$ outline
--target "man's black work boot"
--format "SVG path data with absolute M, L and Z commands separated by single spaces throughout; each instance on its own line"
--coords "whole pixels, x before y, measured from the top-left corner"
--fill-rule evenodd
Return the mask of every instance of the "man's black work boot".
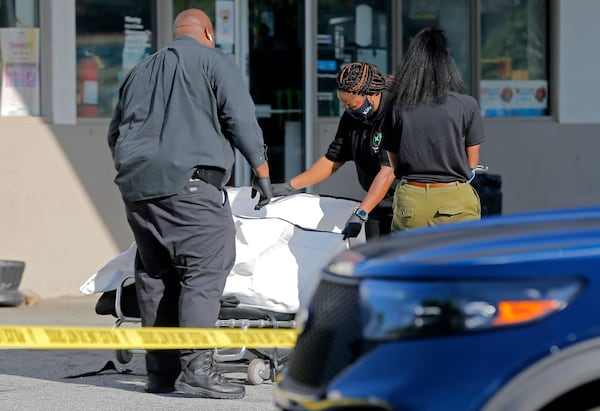
M 179 376 L 175 382 L 175 389 L 179 392 L 199 397 L 222 399 L 238 399 L 245 397 L 245 386 L 229 382 L 217 371 L 217 367 L 213 359 L 213 350 L 194 350 L 182 355 L 182 370 Z

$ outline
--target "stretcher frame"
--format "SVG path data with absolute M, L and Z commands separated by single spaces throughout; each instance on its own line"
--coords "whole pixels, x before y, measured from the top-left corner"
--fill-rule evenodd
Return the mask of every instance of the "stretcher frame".
M 213 357 L 219 369 L 225 372 L 246 372 L 249 384 L 258 385 L 267 380 L 274 382 L 289 356 L 291 350 L 282 348 L 259 349 L 242 347 L 238 349 L 214 349 Z M 239 308 L 235 307 L 222 306 L 218 319 L 214 326 L 218 328 L 295 328 L 296 324 L 293 314 L 278 313 L 256 308 L 243 307 Z M 117 328 L 125 324 L 141 324 L 141 318 L 127 314 L 123 308 L 124 290 L 126 286 L 134 284 L 134 276 L 126 276 L 115 290 L 114 313 L 112 313 L 116 318 L 112 328 Z M 115 351 L 116 361 L 122 365 L 128 364 L 132 359 L 134 354 L 145 354 L 145 349 L 120 349 Z

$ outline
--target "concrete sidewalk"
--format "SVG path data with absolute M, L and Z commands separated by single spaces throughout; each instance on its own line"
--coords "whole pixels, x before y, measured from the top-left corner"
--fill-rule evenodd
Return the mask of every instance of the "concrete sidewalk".
M 241 373 L 226 374 L 246 384 L 246 397 L 239 400 L 217 400 L 183 397 L 176 394 L 158 395 L 148 394 L 143 391 L 146 376 L 143 355 L 135 354 L 128 364 L 119 364 L 113 350 L 19 350 L 0 350 L 0 409 L 4 411 L 39 410 L 127 410 L 135 409 L 160 410 L 202 410 L 217 411 L 221 410 L 246 411 L 259 410 L 263 411 L 276 410 L 272 396 L 273 382 L 266 381 L 259 385 L 248 385 L 246 374 Z M 96 315 L 94 309 L 98 295 L 44 300 L 36 304 L 16 307 L 0 307 L 0 325 L 50 325 L 110 327 L 114 324 L 114 317 Z M 72 378 L 66 377 L 96 372 L 106 366 L 109 361 L 116 367 L 95 375 Z

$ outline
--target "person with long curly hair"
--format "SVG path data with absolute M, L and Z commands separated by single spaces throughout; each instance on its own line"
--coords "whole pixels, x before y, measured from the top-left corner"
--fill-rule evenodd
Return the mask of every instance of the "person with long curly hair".
M 400 181 L 395 190 L 393 201 L 392 231 L 397 231 L 446 223 L 477 219 L 481 218 L 481 203 L 477 193 L 470 183 L 479 160 L 480 145 L 485 139 L 478 102 L 472 96 L 465 94 L 464 83 L 453 59 L 444 30 L 434 27 L 425 27 L 414 37 L 394 77 L 393 94 L 384 119 L 382 148 L 386 151 L 395 175 Z

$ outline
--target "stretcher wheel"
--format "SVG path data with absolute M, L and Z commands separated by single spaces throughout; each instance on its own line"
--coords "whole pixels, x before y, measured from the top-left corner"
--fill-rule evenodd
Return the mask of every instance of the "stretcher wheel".
M 253 385 L 258 385 L 262 383 L 265 379 L 269 378 L 270 371 L 267 366 L 267 365 L 263 360 L 259 359 L 253 359 L 249 362 L 248 369 L 248 382 Z
M 128 350 L 116 350 L 116 353 L 115 351 L 117 361 L 122 364 L 126 364 L 130 362 L 132 360 L 133 354 L 133 353 Z

